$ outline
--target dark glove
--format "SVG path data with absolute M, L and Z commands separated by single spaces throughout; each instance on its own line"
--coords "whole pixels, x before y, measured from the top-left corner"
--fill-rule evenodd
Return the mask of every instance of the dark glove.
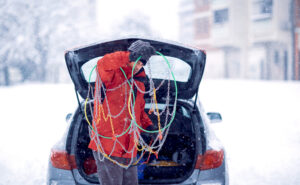
M 151 56 L 155 54 L 155 49 L 151 46 L 149 42 L 145 42 L 140 40 L 136 40 L 138 41 L 133 42 L 128 49 L 130 52 L 130 57 L 129 55 L 130 61 L 136 61 L 138 57 L 142 56 L 141 57 L 140 61 L 145 65 Z

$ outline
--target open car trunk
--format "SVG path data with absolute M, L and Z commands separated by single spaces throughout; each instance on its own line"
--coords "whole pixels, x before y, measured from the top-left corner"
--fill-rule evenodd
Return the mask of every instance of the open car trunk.
M 206 56 L 205 52 L 198 49 L 167 41 L 163 41 L 143 38 L 125 38 L 121 39 L 106 41 L 66 51 L 65 56 L 67 66 L 72 80 L 74 84 L 80 111 L 83 115 L 84 110 L 81 105 L 78 97 L 78 93 L 81 98 L 92 101 L 95 98 L 88 92 L 94 92 L 95 83 L 97 74 L 95 68 L 99 59 L 109 53 L 117 51 L 127 51 L 128 47 L 134 42 L 138 40 L 149 42 L 156 50 L 156 55 L 151 56 L 144 68 L 146 74 L 149 79 L 145 83 L 145 87 L 152 87 L 148 83 L 153 82 L 152 85 L 156 88 L 155 92 L 157 102 L 164 106 L 163 101 L 189 100 L 193 98 L 198 92 L 199 85 L 204 71 Z M 189 103 L 177 101 L 176 108 L 176 115 L 172 123 L 164 144 L 159 153 L 157 159 L 152 155 L 147 164 L 140 164 L 138 167 L 139 184 L 174 184 L 182 182 L 189 178 L 194 170 L 200 142 L 196 142 L 196 137 L 200 133 L 196 128 L 198 121 L 191 121 L 196 119 L 192 111 L 195 106 L 191 106 Z M 83 178 L 92 183 L 98 183 L 96 172 L 96 167 L 92 152 L 88 147 L 90 141 L 88 124 L 84 115 L 78 117 L 76 123 L 80 123 L 79 133 L 71 138 L 76 140 L 75 154 L 76 164 L 79 172 Z M 151 96 L 150 93 L 145 93 L 144 98 L 149 105 Z M 153 114 L 149 115 L 154 125 L 157 125 L 157 118 Z M 142 136 L 145 141 L 150 140 L 145 132 Z M 148 152 L 143 157 L 142 161 L 147 161 L 148 157 Z M 174 105 L 170 102 L 169 106 L 172 110 Z M 149 107 L 145 106 L 145 112 L 148 112 Z M 164 120 L 163 115 L 160 120 Z M 160 112 L 164 111 L 161 108 Z M 91 115 L 89 120 L 92 120 Z
M 152 154 L 149 159 L 148 163 L 145 164 L 139 163 L 138 168 L 138 176 L 140 184 L 153 184 L 157 183 L 161 184 L 166 183 L 179 183 L 184 181 L 191 176 L 195 166 L 197 153 L 196 154 L 197 148 L 195 126 L 192 120 L 192 108 L 188 103 L 177 101 L 176 114 L 169 131 L 165 142 L 158 155 L 158 159 Z M 83 178 L 92 183 L 98 183 L 95 160 L 94 160 L 92 152 L 88 147 L 90 141 L 88 124 L 84 118 L 80 122 L 80 127 L 77 138 L 77 143 L 75 151 L 75 156 L 79 172 Z M 155 125 L 157 122 L 157 117 L 153 114 L 149 115 L 149 117 Z M 148 151 L 143 157 L 141 161 L 147 161 L 149 155 Z M 146 141 L 150 139 L 146 133 L 142 133 L 142 136 Z M 145 112 L 148 113 L 149 109 L 146 103 Z M 171 111 L 173 110 L 173 106 L 169 105 Z M 162 115 L 161 120 L 164 120 L 164 115 Z

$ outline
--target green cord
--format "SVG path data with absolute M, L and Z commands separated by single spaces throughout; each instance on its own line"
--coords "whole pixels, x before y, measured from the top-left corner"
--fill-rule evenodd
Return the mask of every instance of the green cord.
M 122 136 L 126 133 L 128 132 L 132 125 L 133 120 L 132 120 L 129 126 L 122 134 L 115 136 L 117 138 Z M 88 126 L 95 132 L 93 133 L 95 133 L 99 136 L 103 138 L 110 139 L 112 139 L 112 137 L 103 136 L 103 135 L 97 133 L 91 125 Z M 90 85 L 90 81 L 92 73 L 95 69 L 97 65 L 95 65 L 92 69 L 89 76 L 89 83 Z M 141 57 L 142 56 L 138 57 L 135 63 L 136 64 L 138 60 L 140 60 Z M 86 103 L 85 105 L 85 110 L 86 108 Z M 126 74 L 125 77 L 127 80 Z M 122 68 L 121 69 L 123 72 Z M 134 96 L 134 91 L 133 94 Z M 131 89 L 132 91 L 132 88 Z
M 169 62 L 165 56 L 161 53 L 157 51 L 156 52 L 156 53 L 163 57 L 166 62 L 167 63 L 174 81 L 175 89 L 175 98 L 177 101 L 177 96 L 178 92 L 176 80 L 174 75 L 171 69 Z M 133 121 L 137 126 L 140 129 L 145 132 L 152 133 L 158 133 L 159 131 L 160 130 L 152 131 L 146 130 L 144 129 L 136 123 L 135 119 L 133 119 L 127 130 L 121 134 L 116 136 L 116 137 L 120 137 L 124 135 L 128 131 L 132 124 Z M 123 69 L 120 66 L 120 69 L 124 75 L 130 87 L 133 94 L 133 106 L 132 115 L 134 116 L 135 97 L 133 89 Z M 165 127 L 161 129 L 163 131 L 170 126 L 173 121 L 175 117 L 176 111 L 175 112 L 172 117 L 170 121 Z M 132 69 L 132 78 L 133 76 L 133 72 L 136 65 L 139 60 L 140 60 L 141 56 L 135 61 L 134 65 Z M 90 81 L 92 73 L 96 67 L 98 65 L 95 65 L 91 71 L 89 77 L 89 84 L 90 82 Z M 98 136 L 108 139 L 112 139 L 112 137 L 109 137 L 103 136 L 97 133 Z M 96 133 L 94 129 L 90 126 L 95 133 Z
M 160 130 L 151 131 L 143 129 L 142 127 L 137 124 L 135 120 L 134 119 L 134 123 L 138 126 L 137 127 L 140 129 L 145 132 L 152 133 L 158 133 L 159 131 Z M 178 91 L 177 88 L 177 84 L 173 73 L 172 70 L 170 70 L 173 78 L 174 79 L 175 89 L 175 98 L 177 101 L 177 95 Z M 175 112 L 172 117 L 170 121 L 165 127 L 161 129 L 163 131 L 170 126 L 173 121 L 175 117 L 176 111 Z M 157 51 L 156 52 L 156 53 L 163 57 L 166 62 L 167 62 L 169 69 L 171 69 L 170 65 L 166 57 L 161 53 Z M 136 60 L 132 70 L 132 76 L 133 78 L 133 74 L 134 68 L 138 60 Z M 124 75 L 126 79 L 127 79 L 126 75 L 122 68 L 120 68 Z M 132 91 L 133 91 L 131 86 L 128 80 L 127 81 L 130 86 Z M 136 99 L 133 99 L 134 103 L 133 102 L 134 106 L 133 107 L 135 106 L 135 102 L 134 100 Z M 134 112 L 133 115 L 135 115 Z M 133 95 L 134 97 L 134 92 Z

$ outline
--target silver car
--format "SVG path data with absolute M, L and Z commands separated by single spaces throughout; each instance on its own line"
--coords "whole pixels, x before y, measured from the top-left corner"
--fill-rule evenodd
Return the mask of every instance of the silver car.
M 206 58 L 206 53 L 195 48 L 187 47 L 177 43 L 141 38 L 125 38 L 116 40 L 108 41 L 70 50 L 65 53 L 66 63 L 72 80 L 75 86 L 75 91 L 78 102 L 78 107 L 74 113 L 67 115 L 67 125 L 66 132 L 57 144 L 52 148 L 49 160 L 47 183 L 49 185 L 66 185 L 77 184 L 88 185 L 99 184 L 96 171 L 97 169 L 91 150 L 87 147 L 90 141 L 89 132 L 89 125 L 86 118 L 91 118 L 86 108 L 84 99 L 88 97 L 88 87 L 95 82 L 95 74 L 93 74 L 93 69 L 99 59 L 105 54 L 119 50 L 126 50 L 131 43 L 139 39 L 145 41 L 150 42 L 162 56 L 157 55 L 151 57 L 145 68 L 146 75 L 152 78 L 154 85 L 158 89 L 156 93 L 157 99 L 157 107 L 161 113 L 167 108 L 173 110 L 174 118 L 170 124 L 165 142 L 159 153 L 158 158 L 153 156 L 146 155 L 142 157 L 143 163 L 138 163 L 138 170 L 139 184 L 173 184 L 196 185 L 224 185 L 228 184 L 228 175 L 225 151 L 219 140 L 215 137 L 209 126 L 210 122 L 218 122 L 222 120 L 221 114 L 213 112 L 207 113 L 205 112 L 197 94 L 204 70 Z M 150 101 L 150 95 L 145 95 L 145 102 L 146 101 L 145 112 L 148 112 L 151 107 L 153 102 Z M 153 114 L 148 116 L 153 122 L 157 121 Z M 149 137 L 146 132 L 141 135 L 146 141 Z M 91 98 L 89 103 L 93 103 Z

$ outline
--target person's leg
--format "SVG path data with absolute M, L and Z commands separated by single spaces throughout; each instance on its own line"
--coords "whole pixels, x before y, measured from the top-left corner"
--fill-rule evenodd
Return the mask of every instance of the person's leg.
M 137 166 L 132 166 L 127 169 L 124 169 L 123 174 L 123 184 L 121 185 L 138 185 L 138 177 Z M 136 160 L 135 158 L 134 162 Z
M 104 159 L 104 161 L 100 161 L 98 157 L 98 153 L 95 151 L 93 151 L 93 154 L 96 162 L 97 168 L 97 172 L 99 181 L 101 185 L 122 185 L 123 177 L 123 171 L 124 169 L 116 164 L 113 163 L 107 159 Z M 101 157 L 103 156 L 100 153 Z

